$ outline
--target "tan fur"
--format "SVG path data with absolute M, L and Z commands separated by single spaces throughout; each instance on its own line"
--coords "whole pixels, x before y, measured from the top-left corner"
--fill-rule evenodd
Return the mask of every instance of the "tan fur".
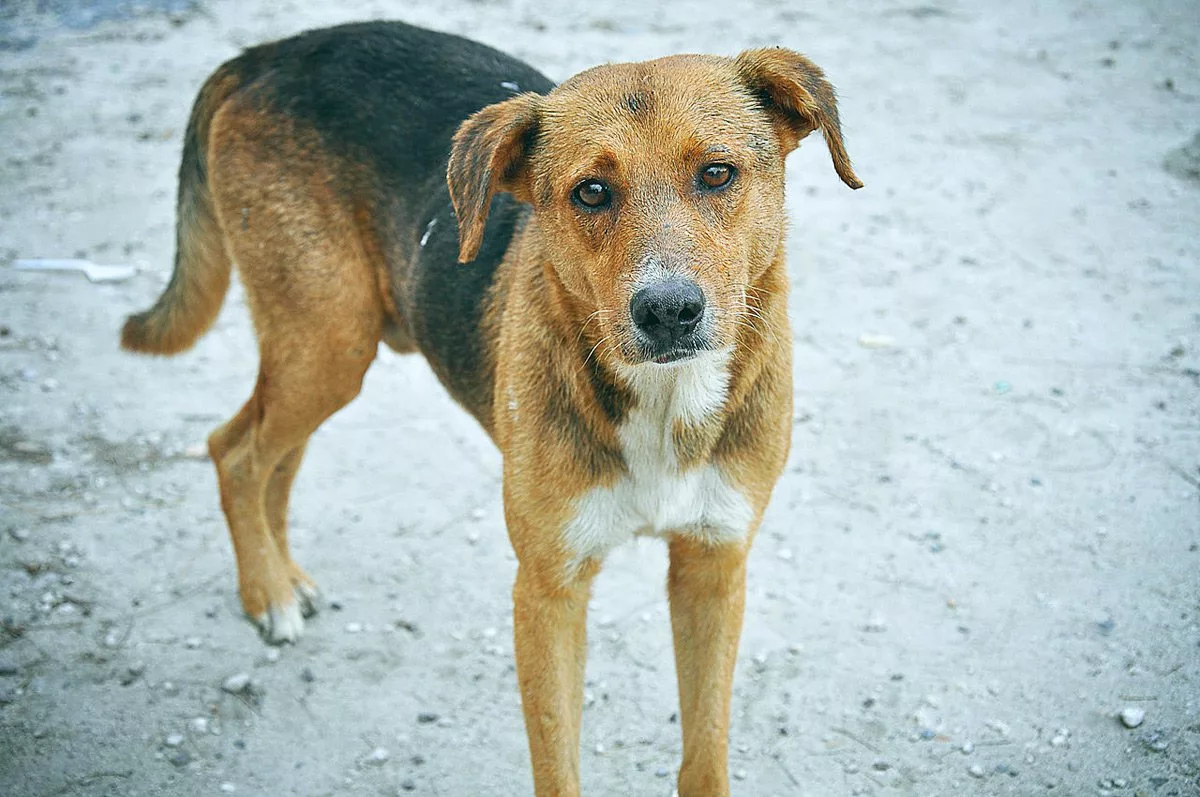
M 493 401 L 487 411 L 471 408 L 503 453 L 505 516 L 519 566 L 513 592 L 516 659 L 538 797 L 579 795 L 579 746 L 588 599 L 600 559 L 578 560 L 562 537 L 587 491 L 614 486 L 627 473 L 619 430 L 640 398 L 618 374 L 638 361 L 628 309 L 637 270 L 650 262 L 686 272 L 702 287 L 715 318 L 713 347 L 732 351 L 728 387 L 716 413 L 668 428 L 680 472 L 714 466 L 748 503 L 753 520 L 735 541 L 709 542 L 699 533 L 671 533 L 668 586 L 681 707 L 683 758 L 678 785 L 680 797 L 728 796 L 727 743 L 732 681 L 743 614 L 747 552 L 788 453 L 792 394 L 785 253 L 784 158 L 807 134 L 822 130 L 838 175 L 851 187 L 860 187 L 844 148 L 832 89 L 816 66 L 799 54 L 777 49 L 748 51 L 735 59 L 687 56 L 589 69 L 545 96 L 524 94 L 482 110 L 463 123 L 454 139 L 447 178 L 459 222 L 461 261 L 476 257 L 493 195 L 504 190 L 533 206 L 533 214 L 511 243 L 489 296 L 484 322 Z M 226 252 L 238 265 L 260 341 L 261 373 L 250 401 L 209 439 L 237 557 L 242 603 L 251 617 L 283 615 L 307 596 L 313 584 L 291 559 L 287 543 L 287 495 L 309 434 L 356 395 L 382 337 L 413 348 L 388 294 L 389 269 L 360 212 L 328 187 L 355 165 L 329 155 L 310 132 L 241 94 L 222 103 L 214 90 L 196 112 L 212 114 L 206 152 L 215 224 L 186 213 L 185 197 L 208 197 L 197 185 L 181 193 L 179 278 L 149 314 L 130 319 L 123 341 L 130 349 L 169 352 L 188 344 L 210 321 Z M 585 214 L 570 201 L 571 188 L 584 178 L 603 178 L 615 190 L 612 213 Z M 733 163 L 742 182 L 725 192 L 706 194 L 693 187 L 697 170 L 712 162 Z
M 169 355 L 181 352 L 191 347 L 215 321 L 228 288 L 232 266 L 214 210 L 207 175 L 207 153 L 211 119 L 218 108 L 240 85 L 240 78 L 224 67 L 215 73 L 205 83 L 194 106 L 185 136 L 184 155 L 180 173 L 178 204 L 176 262 L 172 280 L 156 304 L 149 310 L 130 317 L 122 329 L 121 346 L 127 350 L 141 353 Z

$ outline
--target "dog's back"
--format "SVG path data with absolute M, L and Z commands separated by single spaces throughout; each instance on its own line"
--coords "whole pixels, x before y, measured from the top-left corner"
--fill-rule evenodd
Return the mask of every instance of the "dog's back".
M 352 208 L 353 237 L 373 271 L 386 319 L 381 337 L 397 351 L 420 350 L 454 396 L 488 427 L 491 413 L 490 366 L 480 334 L 486 294 L 523 211 L 508 195 L 497 196 L 478 256 L 469 267 L 458 267 L 457 223 L 446 184 L 446 168 L 454 130 L 473 112 L 523 91 L 547 92 L 554 84 L 528 65 L 477 42 L 396 22 L 370 22 L 317 30 L 250 49 L 223 65 L 209 78 L 195 102 L 185 139 L 180 174 L 176 266 L 171 283 L 154 307 L 129 319 L 121 335 L 124 348 L 147 353 L 172 354 L 188 349 L 214 322 L 228 285 L 231 262 L 224 238 L 247 232 L 254 223 L 246 196 L 225 198 L 231 212 L 221 213 L 221 190 L 236 194 L 239 187 L 214 182 L 262 183 L 267 176 L 229 150 L 255 151 L 283 164 L 309 196 L 294 196 L 296 206 L 328 197 L 339 211 Z M 225 116 L 215 140 L 212 133 L 216 116 Z M 303 216 L 311 207 L 294 209 Z

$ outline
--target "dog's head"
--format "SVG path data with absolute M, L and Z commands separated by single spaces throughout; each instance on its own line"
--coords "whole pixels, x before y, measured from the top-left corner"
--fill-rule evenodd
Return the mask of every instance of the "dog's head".
M 447 177 L 459 224 L 460 262 L 472 261 L 480 245 L 492 195 L 503 190 L 533 205 L 538 231 L 555 274 L 588 323 L 597 323 L 599 332 L 590 336 L 622 364 L 667 363 L 733 344 L 739 324 L 754 313 L 753 281 L 778 257 L 784 231 L 784 159 L 809 133 L 821 129 L 838 175 L 851 188 L 861 187 L 844 148 L 833 89 L 817 66 L 803 56 L 782 48 L 746 51 L 736 58 L 686 55 L 633 64 L 606 65 L 580 73 L 546 95 L 524 94 L 485 108 L 464 122 L 455 136 Z

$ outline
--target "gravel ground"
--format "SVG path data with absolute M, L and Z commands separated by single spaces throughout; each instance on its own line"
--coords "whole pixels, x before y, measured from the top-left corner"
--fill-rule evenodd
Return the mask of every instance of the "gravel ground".
M 1006 2 L 778 2 L 561 4 L 546 2 L 22 1 L 0 5 L 0 795 L 15 797 L 78 795 L 520 795 L 532 792 L 512 659 L 509 589 L 515 567 L 501 521 L 498 453 L 419 360 L 382 353 L 360 398 L 317 433 L 296 489 L 296 556 L 326 589 L 327 604 L 299 646 L 268 650 L 239 614 L 233 563 L 210 465 L 196 454 L 208 431 L 239 406 L 251 389 L 256 362 L 241 294 L 235 289 L 216 328 L 191 354 L 163 361 L 120 354 L 115 336 L 124 315 L 147 305 L 166 281 L 172 256 L 175 173 L 187 110 L 204 76 L 243 46 L 336 21 L 388 16 L 472 36 L 508 50 L 560 79 L 596 62 L 777 43 L 807 51 L 839 85 L 850 151 L 868 188 L 852 193 L 837 182 L 817 141 L 789 161 L 796 397 L 793 451 L 753 555 L 731 735 L 735 795 L 1200 795 L 1200 29 L 1193 0 Z M 647 541 L 613 554 L 594 595 L 582 771 L 586 795 L 669 795 L 680 752 L 661 545 Z M 15 258 L 80 256 L 141 269 L 131 280 L 95 285 L 79 275 L 15 270 Z

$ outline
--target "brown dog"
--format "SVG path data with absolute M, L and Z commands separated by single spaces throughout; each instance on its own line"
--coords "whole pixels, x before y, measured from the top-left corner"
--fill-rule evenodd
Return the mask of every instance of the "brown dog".
M 684 797 L 728 794 L 726 749 L 732 678 L 742 620 L 747 552 L 788 452 L 792 393 L 784 235 L 784 158 L 807 135 L 820 128 L 840 178 L 859 188 L 843 146 L 833 90 L 814 63 L 785 49 L 752 50 L 731 58 L 690 55 L 593 68 L 556 87 L 533 69 L 481 44 L 396 23 L 371 23 L 317 31 L 252 49 L 218 69 L 199 94 L 188 128 L 180 174 L 177 258 L 173 278 L 155 307 L 126 321 L 121 344 L 129 350 L 170 355 L 190 347 L 217 315 L 236 262 L 258 334 L 261 360 L 256 388 L 244 407 L 208 439 L 237 559 L 242 605 L 275 643 L 299 638 L 316 587 L 288 554 L 288 493 L 311 433 L 356 395 L 381 340 L 399 351 L 423 352 L 453 397 L 482 424 L 503 453 L 505 520 L 520 564 L 513 594 L 517 666 L 537 795 L 577 795 L 586 611 L 591 583 L 607 551 L 638 534 L 660 535 L 670 544 L 669 595 L 682 717 L 683 759 L 677 788 Z

